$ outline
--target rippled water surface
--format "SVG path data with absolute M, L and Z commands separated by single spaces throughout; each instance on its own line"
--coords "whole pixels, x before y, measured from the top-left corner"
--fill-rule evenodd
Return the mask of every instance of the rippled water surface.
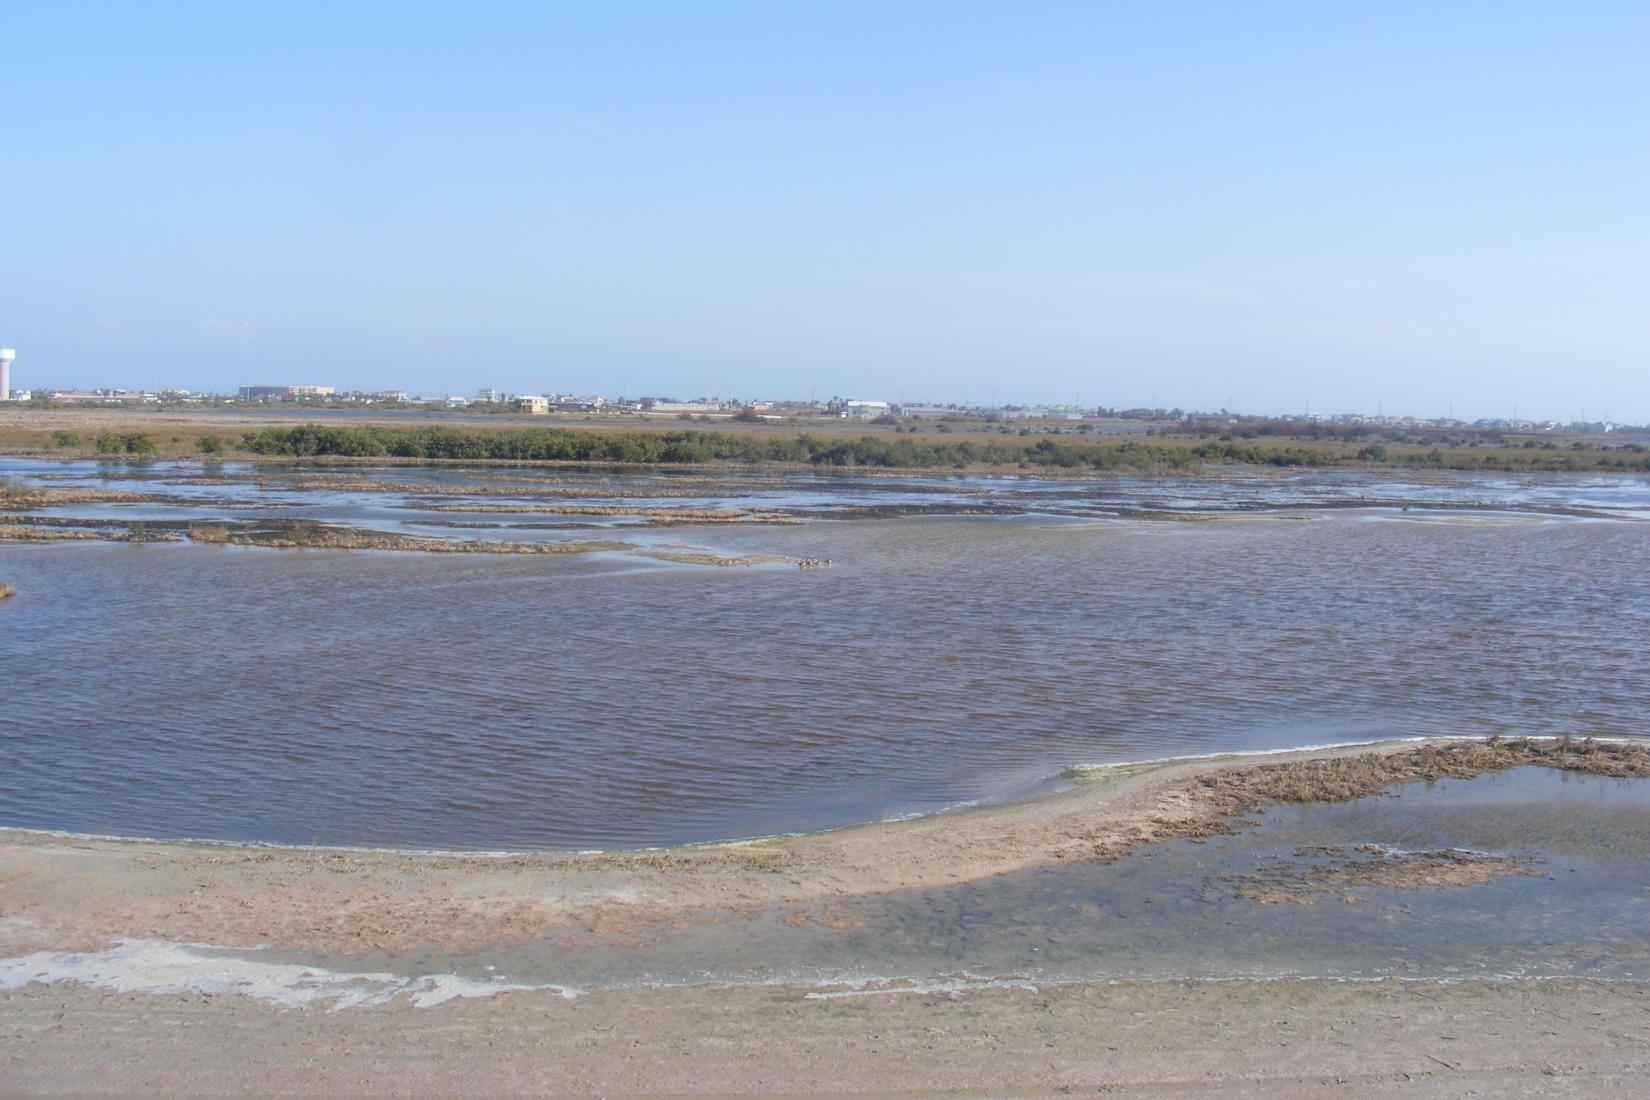
M 198 484 L 199 467 L 108 468 L 7 461 L 0 474 L 36 482 L 162 492 L 164 504 L 69 506 L 49 511 L 90 518 L 133 507 L 224 517 L 262 510 L 402 530 L 467 514 L 426 510 L 455 494 L 419 494 L 417 484 L 440 484 L 479 505 L 500 499 L 470 490 L 499 477 L 555 484 L 556 500 L 612 501 L 615 485 L 647 505 L 784 508 L 792 522 L 636 527 L 623 537 L 638 544 L 832 561 L 825 569 L 690 567 L 615 553 L 539 556 L 267 550 L 187 544 L 0 545 L 0 577 L 20 592 L 1 604 L 0 824 L 136 835 L 441 848 L 646 845 L 808 829 L 1036 792 L 1075 764 L 1419 734 L 1564 733 L 1643 736 L 1650 701 L 1650 531 L 1646 480 L 1445 476 L 1425 483 L 1352 474 L 1051 482 L 1014 479 L 724 478 L 703 488 L 664 477 L 375 469 L 364 476 L 408 483 L 408 491 L 302 489 L 270 473 L 227 468 L 223 483 Z M 568 531 L 546 527 L 465 530 L 461 537 L 559 539 Z M 551 515 L 475 513 L 477 523 L 545 523 Z

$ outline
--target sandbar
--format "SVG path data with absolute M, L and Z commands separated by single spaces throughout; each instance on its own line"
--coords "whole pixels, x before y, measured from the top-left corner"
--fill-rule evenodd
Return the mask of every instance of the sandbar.
M 0 991 L 0 1087 L 9 1092 L 545 1093 L 571 1095 L 1063 1095 L 1075 1090 L 1140 1096 L 1643 1095 L 1650 1087 L 1650 985 L 1638 981 L 1281 980 L 1028 983 L 955 990 L 846 990 L 830 997 L 792 985 L 598 989 L 572 999 L 550 990 L 519 990 L 418 1008 L 403 998 L 365 1009 L 290 1008 L 231 994 L 110 992 L 70 982 Z M 93 951 L 125 938 L 248 948 L 261 945 L 346 955 L 434 946 L 453 950 L 547 938 L 623 943 L 707 914 L 828 902 L 850 914 L 855 897 L 913 887 L 939 886 L 1075 859 L 1117 860 L 1146 843 L 1232 831 L 1278 803 L 1361 798 L 1393 783 L 1536 765 L 1618 776 L 1650 776 L 1650 750 L 1626 741 L 1508 739 L 1410 742 L 1137 764 L 1077 772 L 1069 789 L 1016 803 L 806 835 L 651 851 L 464 853 L 258 847 L 96 838 L 11 830 L 0 833 L 0 957 L 39 951 Z M 1492 872 L 1465 860 L 1467 882 Z M 1448 876 L 1447 858 L 1422 871 Z

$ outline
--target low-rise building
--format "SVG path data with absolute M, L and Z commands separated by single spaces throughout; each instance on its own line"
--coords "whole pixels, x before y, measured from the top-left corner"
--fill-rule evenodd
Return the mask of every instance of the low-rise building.
M 718 400 L 704 399 L 688 401 L 673 400 L 643 399 L 642 404 L 647 411 L 664 414 L 706 414 L 724 411 L 724 403 Z
M 96 391 L 53 391 L 49 393 L 48 400 L 53 403 L 83 405 L 95 404 L 112 405 L 128 405 L 158 402 L 159 398 L 154 393 L 119 390 L 98 390 Z
M 240 399 L 248 401 L 259 400 L 291 400 L 303 398 L 324 397 L 334 396 L 336 392 L 335 387 L 327 386 L 284 386 L 262 385 L 244 385 L 239 388 Z

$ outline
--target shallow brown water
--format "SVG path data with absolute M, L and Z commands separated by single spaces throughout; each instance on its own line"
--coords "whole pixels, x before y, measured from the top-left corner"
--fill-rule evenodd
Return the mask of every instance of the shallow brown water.
M 1325 508 L 1191 522 L 1038 514 L 809 522 L 800 526 L 686 527 L 626 533 L 645 544 L 832 560 L 830 569 L 688 567 L 615 554 L 517 558 L 165 546 L 0 546 L 0 577 L 20 590 L 0 607 L 0 655 L 9 699 L 0 712 L 0 824 L 132 835 L 440 848 L 649 845 L 809 829 L 1035 792 L 1076 764 L 1400 736 L 1504 733 L 1644 735 L 1650 692 L 1650 524 L 1526 512 Z

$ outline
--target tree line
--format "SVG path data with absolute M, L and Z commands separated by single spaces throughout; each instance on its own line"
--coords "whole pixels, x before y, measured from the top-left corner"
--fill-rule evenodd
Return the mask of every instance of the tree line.
M 765 437 L 694 430 L 604 432 L 561 429 L 469 430 L 442 427 L 328 426 L 311 424 L 245 433 L 240 450 L 267 456 L 392 458 L 487 461 L 548 461 L 596 464 L 787 464 L 839 468 L 923 469 L 985 467 L 1047 467 L 1101 471 L 1187 470 L 1208 464 L 1308 467 L 1374 464 L 1463 469 L 1650 469 L 1650 458 L 1630 451 L 1596 459 L 1566 456 L 1540 460 L 1524 451 L 1496 451 L 1462 454 L 1439 451 L 1394 453 L 1373 445 L 1360 450 L 1215 441 L 1186 446 L 1138 442 L 978 440 L 936 441 L 897 437 L 821 438 L 806 434 L 789 437 Z

